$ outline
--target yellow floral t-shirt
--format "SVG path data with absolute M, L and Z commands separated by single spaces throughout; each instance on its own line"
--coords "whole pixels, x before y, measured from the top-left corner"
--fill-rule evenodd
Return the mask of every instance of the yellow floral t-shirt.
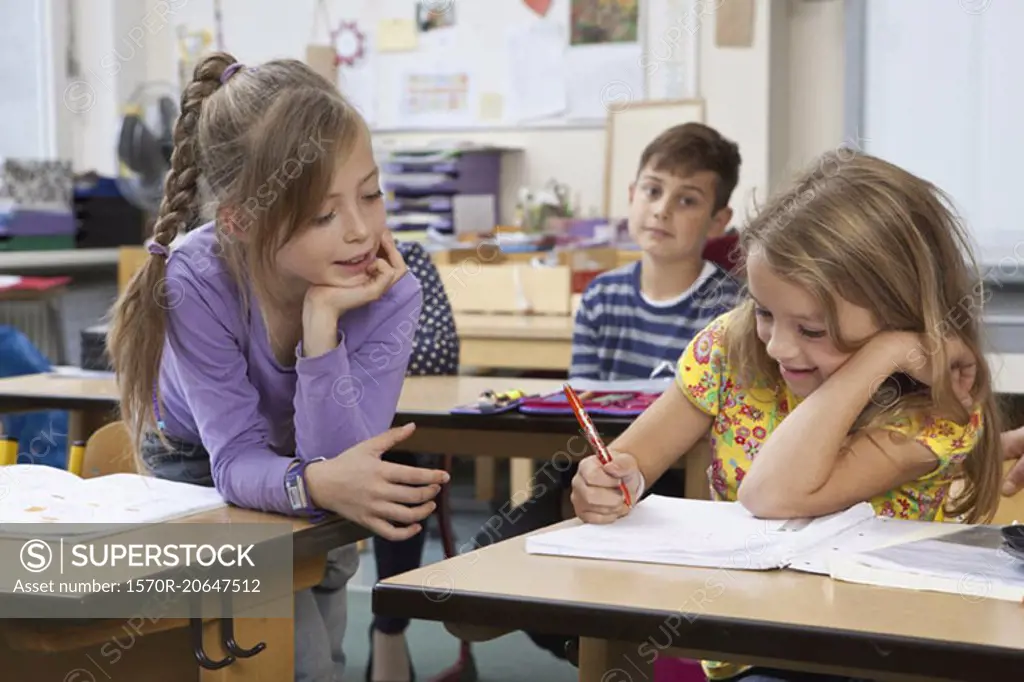
M 712 499 L 735 502 L 739 486 L 761 446 L 776 427 L 799 404 L 799 399 L 784 385 L 777 390 L 766 388 L 751 389 L 740 384 L 737 373 L 730 363 L 723 345 L 723 328 L 732 311 L 716 319 L 690 342 L 678 363 L 677 384 L 692 403 L 714 419 L 711 430 L 712 461 L 708 473 Z M 933 452 L 937 462 L 936 468 L 925 476 L 869 500 L 878 515 L 926 521 L 943 520 L 942 507 L 948 495 L 956 467 L 975 446 L 981 427 L 981 411 L 976 408 L 966 426 L 949 420 L 924 417 L 905 418 L 891 422 L 884 428 L 907 435 Z M 744 671 L 748 667 L 729 663 L 704 661 L 705 673 L 710 680 L 727 679 Z

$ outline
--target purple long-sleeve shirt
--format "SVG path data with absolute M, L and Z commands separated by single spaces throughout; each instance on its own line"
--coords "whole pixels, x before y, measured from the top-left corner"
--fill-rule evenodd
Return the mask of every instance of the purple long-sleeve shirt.
M 251 294 L 252 313 L 246 315 L 235 279 L 221 256 L 212 222 L 190 232 L 172 252 L 167 264 L 167 332 L 160 373 L 163 417 L 168 435 L 188 442 L 201 443 L 210 454 L 212 476 L 217 490 L 232 504 L 253 509 L 291 513 L 284 487 L 285 471 L 295 456 L 305 459 L 335 456 L 356 444 L 386 430 L 393 420 L 409 358 L 421 305 L 421 288 L 416 278 L 407 274 L 377 301 L 344 314 L 340 319 L 338 348 L 316 358 L 303 358 L 300 342 L 294 367 L 282 367 L 274 356 L 262 317 Z

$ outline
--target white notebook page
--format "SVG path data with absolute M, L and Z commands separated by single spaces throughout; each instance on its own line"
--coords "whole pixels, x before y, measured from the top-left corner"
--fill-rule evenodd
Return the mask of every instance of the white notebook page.
M 34 524 L 35 528 L 23 530 L 27 533 L 39 534 L 44 524 L 87 524 L 156 523 L 226 506 L 225 502 L 216 489 L 133 474 L 117 474 L 86 479 L 56 468 L 38 465 L 14 465 L 0 468 L 0 524 L 5 524 L 1 531 L 5 536 L 23 532 L 6 524 Z
M 651 495 L 643 500 L 628 516 L 606 525 L 580 524 L 568 528 L 539 533 L 527 538 L 526 551 L 531 553 L 638 562 L 743 569 L 768 569 L 784 567 L 795 556 L 829 537 L 874 515 L 870 505 L 858 505 L 840 513 L 812 520 L 768 520 L 756 518 L 738 503 L 683 499 Z

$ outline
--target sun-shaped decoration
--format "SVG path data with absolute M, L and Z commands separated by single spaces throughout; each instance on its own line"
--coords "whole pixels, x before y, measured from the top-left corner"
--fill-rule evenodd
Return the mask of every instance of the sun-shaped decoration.
M 337 66 L 343 66 L 352 67 L 365 56 L 365 36 L 354 21 L 348 22 L 342 21 L 337 29 L 332 32 L 332 39 L 337 54 L 335 61 Z

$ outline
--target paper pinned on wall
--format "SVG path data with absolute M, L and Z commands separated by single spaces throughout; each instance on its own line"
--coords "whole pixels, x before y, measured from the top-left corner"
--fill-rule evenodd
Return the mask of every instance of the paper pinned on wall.
M 646 99 L 644 72 L 640 65 L 642 47 L 638 44 L 606 44 L 573 47 L 567 50 L 566 61 L 568 107 L 565 118 L 572 120 L 606 120 L 609 111 L 618 111 L 632 104 Z
M 717 7 L 715 19 L 716 23 L 715 41 L 717 47 L 751 47 L 753 43 L 756 7 L 754 0 L 722 0 Z
M 497 122 L 503 120 L 504 116 L 504 97 L 499 93 L 487 92 L 480 95 L 479 115 L 480 121 Z
M 522 28 L 510 29 L 507 34 L 507 41 L 509 72 L 509 95 L 511 116 L 520 121 L 545 118 L 562 114 L 567 108 L 566 74 L 565 56 L 566 50 L 565 27 L 553 22 L 537 21 Z
M 402 125 L 417 127 L 451 127 L 472 124 L 474 117 L 471 78 L 467 70 L 442 71 L 408 70 L 399 76 L 399 91 L 398 114 Z
M 416 24 L 412 19 L 393 18 L 380 20 L 377 29 L 377 51 L 382 52 L 397 52 L 408 51 L 417 49 L 418 43 L 418 34 Z

